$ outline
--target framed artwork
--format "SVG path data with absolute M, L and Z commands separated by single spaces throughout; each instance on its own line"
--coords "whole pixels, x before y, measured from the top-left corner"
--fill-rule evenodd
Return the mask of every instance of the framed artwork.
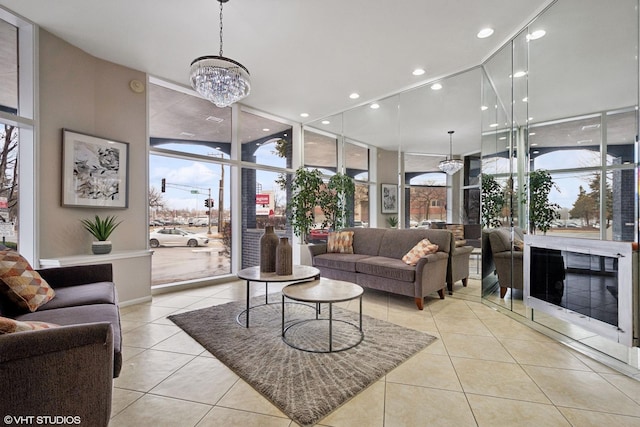
M 398 213 L 398 190 L 397 185 L 393 184 L 381 184 L 381 192 L 382 196 L 381 205 L 381 213 Z
M 62 205 L 71 207 L 128 208 L 128 165 L 129 147 L 128 143 L 116 141 L 79 133 L 63 129 L 62 196 Z

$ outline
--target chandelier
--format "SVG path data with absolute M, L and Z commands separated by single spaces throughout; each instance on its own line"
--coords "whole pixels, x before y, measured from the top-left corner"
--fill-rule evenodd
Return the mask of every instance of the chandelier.
M 453 175 L 463 168 L 463 161 L 460 159 L 453 159 L 452 150 L 452 135 L 455 131 L 448 131 L 450 138 L 450 154 L 449 158 L 439 162 L 439 169 L 449 175 Z
M 229 0 L 217 0 L 220 4 L 220 48 L 218 56 L 204 56 L 197 58 L 191 63 L 190 74 L 191 85 L 199 94 L 221 108 L 227 107 L 236 102 L 249 95 L 250 91 L 250 75 L 246 67 L 234 60 L 223 56 L 223 4 Z

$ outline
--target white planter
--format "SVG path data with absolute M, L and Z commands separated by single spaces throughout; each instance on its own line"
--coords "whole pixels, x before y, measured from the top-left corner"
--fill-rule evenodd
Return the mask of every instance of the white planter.
M 93 254 L 99 255 L 102 254 L 108 254 L 110 253 L 112 249 L 112 245 L 111 241 L 95 241 L 93 242 L 92 243 L 92 250 Z

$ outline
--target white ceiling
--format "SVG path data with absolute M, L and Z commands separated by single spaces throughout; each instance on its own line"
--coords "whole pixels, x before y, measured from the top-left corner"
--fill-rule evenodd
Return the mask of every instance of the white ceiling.
M 490 57 L 553 0 L 400 0 L 393 2 L 377 0 L 231 0 L 224 5 L 224 54 L 244 64 L 252 75 L 252 93 L 242 103 L 255 109 L 328 131 L 342 131 L 351 139 L 387 149 L 446 155 L 449 151 L 447 130 L 454 130 L 453 151 L 456 156 L 480 150 L 480 130 L 489 123 L 479 115 L 481 71 L 477 67 Z M 524 109 L 518 103 L 514 119 L 520 123 L 532 117 L 534 122 L 632 106 L 637 102 L 637 13 L 635 0 L 617 0 L 614 7 L 604 0 L 562 0 L 534 22 L 531 29 L 544 28 L 548 32 L 524 57 L 511 59 L 511 50 L 504 49 L 485 63 L 493 85 L 503 99 L 511 99 L 511 69 L 523 62 L 530 75 L 515 87 L 514 98 L 518 101 L 521 88 L 533 95 Z M 219 3 L 215 0 L 109 0 L 0 0 L 1 4 L 92 55 L 145 72 L 158 78 L 187 86 L 190 61 L 199 56 L 218 53 Z M 494 36 L 479 40 L 475 34 L 484 27 L 495 28 Z M 447 77 L 440 92 L 432 91 L 427 83 Z M 418 78 L 410 73 L 419 66 L 427 72 Z M 523 33 L 516 43 L 526 53 Z M 359 100 L 348 99 L 351 92 L 361 93 Z M 381 105 L 376 111 L 368 107 L 373 100 Z M 323 125 L 320 120 L 329 117 L 331 125 Z M 225 114 L 211 106 L 213 115 Z
M 548 4 L 552 0 L 401 0 L 393 2 L 378 0 L 231 0 L 224 5 L 224 55 L 239 61 L 249 69 L 252 79 L 252 92 L 242 103 L 256 109 L 299 122 L 309 122 L 479 65 Z M 219 3 L 215 0 L 108 0 L 0 0 L 0 4 L 38 24 L 43 28 L 94 56 L 146 72 L 154 76 L 187 86 L 189 65 L 198 56 L 219 53 Z M 445 143 L 434 150 L 446 155 L 449 124 L 430 131 Z M 475 34 L 484 27 L 495 28 L 494 36 L 479 40 Z M 422 77 L 412 76 L 412 70 L 419 67 L 427 71 Z M 347 95 L 357 91 L 362 97 L 352 101 Z M 422 150 L 425 140 L 422 135 L 415 148 Z M 299 113 L 309 113 L 309 118 L 301 118 Z M 406 144 L 417 135 L 407 135 Z M 453 151 L 464 153 L 467 146 Z

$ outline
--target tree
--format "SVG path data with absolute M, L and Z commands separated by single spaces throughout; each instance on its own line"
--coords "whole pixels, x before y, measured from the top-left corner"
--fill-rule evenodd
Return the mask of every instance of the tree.
M 481 174 L 481 219 L 483 227 L 500 227 L 502 224 L 500 217 L 502 209 L 505 204 L 504 191 L 493 175 L 487 174 Z
M 529 223 L 531 231 L 534 235 L 536 230 L 539 230 L 546 234 L 551 225 L 552 221 L 559 218 L 559 213 L 560 205 L 549 202 L 549 194 L 555 185 L 549 172 L 543 169 L 539 169 L 530 173 L 528 182 L 529 198 Z
M 430 219 L 430 208 L 432 200 L 442 200 L 446 197 L 444 188 L 432 186 L 416 187 L 412 186 L 410 194 L 410 208 L 412 213 L 416 211 L 420 213 L 418 218 L 414 218 L 418 221 L 425 219 Z M 424 210 L 424 216 L 422 214 Z
M 17 217 L 18 189 L 18 134 L 16 126 L 4 125 L 3 132 L 0 132 L 0 197 L 6 198 L 8 210 L 8 220 L 12 222 Z
M 160 209 L 164 209 L 166 206 L 166 202 L 164 201 L 162 193 L 158 191 L 155 187 L 149 187 L 149 207 L 159 210 Z
M 324 185 L 320 195 L 319 203 L 325 218 L 322 226 L 335 230 L 343 228 L 347 223 L 347 219 L 350 215 L 349 205 L 349 201 L 352 200 L 355 192 L 355 185 L 352 178 L 341 173 L 337 173 L 330 178 L 328 183 Z
M 574 202 L 573 207 L 569 212 L 569 215 L 573 218 L 580 218 L 585 220 L 587 226 L 589 226 L 590 218 L 596 216 L 599 210 L 597 200 L 593 197 L 593 193 L 587 194 L 583 187 L 581 185 L 579 188 L 579 194 L 577 200 Z
M 589 187 L 590 191 L 589 196 L 594 200 L 596 208 L 596 216 L 600 208 L 600 189 L 601 173 L 595 172 L 593 178 L 589 183 Z M 606 225 L 608 228 L 613 218 L 613 192 L 611 189 L 610 184 L 608 180 L 605 180 L 605 192 L 605 213 Z

